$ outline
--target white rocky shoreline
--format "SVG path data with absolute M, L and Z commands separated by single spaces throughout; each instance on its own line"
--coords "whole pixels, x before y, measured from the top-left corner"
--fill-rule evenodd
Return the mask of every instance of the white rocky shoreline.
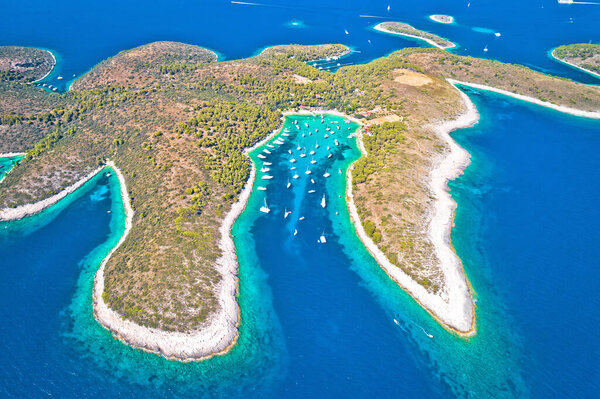
M 382 22 L 373 27 L 374 30 L 382 32 L 387 34 L 406 37 L 418 40 L 424 41 L 432 46 L 440 49 L 445 50 L 457 47 L 456 44 L 448 40 L 449 39 L 441 38 L 443 39 L 452 44 L 453 45 L 447 46 L 443 46 L 428 38 L 409 34 L 405 33 L 398 32 L 388 29 L 383 26 L 386 22 Z
M 463 336 L 475 335 L 475 313 L 470 288 L 460 260 L 452 248 L 450 242 L 450 232 L 457 203 L 450 196 L 447 183 L 460 175 L 469 162 L 470 155 L 457 144 L 448 134 L 454 130 L 471 126 L 478 121 L 479 116 L 474 105 L 464 93 L 460 92 L 466 111 L 457 119 L 440 123 L 431 127 L 448 145 L 451 151 L 438 157 L 430 176 L 429 185 L 435 196 L 434 206 L 429 224 L 428 235 L 433 245 L 443 270 L 446 289 L 440 295 L 431 293 L 415 281 L 400 268 L 392 264 L 366 233 L 359 217 L 352 193 L 352 166 L 347 171 L 347 206 L 358 236 L 383 270 L 427 311 L 446 328 Z M 360 134 L 358 138 L 359 147 L 364 156 L 367 156 Z
M 8 208 L 0 209 L 0 221 L 9 221 L 21 219 L 38 213 L 42 211 L 46 208 L 56 203 L 69 194 L 72 193 L 82 186 L 89 180 L 101 171 L 105 167 L 99 167 L 78 181 L 52 196 L 32 204 L 27 204 L 19 206 L 15 208 Z
M 567 61 L 558 57 L 553 52 L 557 49 L 553 49 L 549 54 L 551 58 L 559 62 L 569 66 L 580 71 L 595 77 L 600 78 L 600 74 L 596 72 L 587 69 L 583 67 Z

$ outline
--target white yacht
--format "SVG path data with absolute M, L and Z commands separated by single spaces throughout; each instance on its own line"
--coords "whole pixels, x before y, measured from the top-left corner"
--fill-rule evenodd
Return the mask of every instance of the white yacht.
M 262 179 L 267 180 L 273 179 L 273 176 L 269 175 L 264 175 L 263 174 Z
M 267 157 L 263 156 L 265 155 L 259 154 L 256 156 L 261 159 L 265 159 Z
M 261 206 L 260 210 L 261 212 L 269 214 L 270 210 L 267 204 L 266 199 L 265 197 L 264 202 L 264 206 Z
M 328 178 L 330 175 L 331 174 L 326 171 L 323 175 L 323 177 Z
M 326 243 L 326 239 L 324 235 L 324 231 L 323 231 L 321 236 L 320 237 L 319 242 L 322 243 Z
M 267 188 L 262 186 L 258 186 L 257 189 L 261 191 L 266 191 L 267 189 Z
M 325 208 L 326 206 L 326 202 L 325 195 L 324 193 L 322 199 L 321 204 L 322 208 Z
M 289 189 L 291 185 L 291 181 L 290 183 L 289 178 L 286 186 L 286 188 L 288 188 Z

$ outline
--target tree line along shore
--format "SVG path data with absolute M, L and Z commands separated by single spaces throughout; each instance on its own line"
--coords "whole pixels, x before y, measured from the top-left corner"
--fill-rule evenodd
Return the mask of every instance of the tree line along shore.
M 131 228 L 125 240 L 105 263 L 102 299 L 111 310 L 130 323 L 172 334 L 193 334 L 207 327 L 222 312 L 218 292 L 224 277 L 217 261 L 223 256 L 220 229 L 251 174 L 252 167 L 244 152 L 278 128 L 283 111 L 318 108 L 334 110 L 361 120 L 366 129 L 361 136 L 368 153 L 353 167 L 351 187 L 359 218 L 370 238 L 390 263 L 430 295 L 442 298 L 449 292 L 447 272 L 427 230 L 436 198 L 430 182 L 431 172 L 451 150 L 448 143 L 432 126 L 459 118 L 467 110 L 462 96 L 446 79 L 492 86 L 547 102 L 588 111 L 600 109 L 600 89 L 535 72 L 527 67 L 455 55 L 436 49 L 407 48 L 363 65 L 346 66 L 331 74 L 309 66 L 305 61 L 342 55 L 349 50 L 343 45 L 277 46 L 248 59 L 217 62 L 214 53 L 195 46 L 171 42 L 156 42 L 117 54 L 79 78 L 66 94 L 49 93 L 19 80 L 0 78 L 0 153 L 24 151 L 26 155 L 0 185 L 0 209 L 12 209 L 49 198 L 93 172 L 109 158 L 122 173 L 133 214 Z

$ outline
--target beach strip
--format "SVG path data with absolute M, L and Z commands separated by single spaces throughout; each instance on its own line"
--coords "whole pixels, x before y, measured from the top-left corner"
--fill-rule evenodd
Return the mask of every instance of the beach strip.
M 597 78 L 600 78 L 600 74 L 582 67 L 557 57 L 554 54 L 554 48 L 549 54 L 551 58 L 559 62 L 569 66 Z
M 532 97 L 514 93 L 509 91 L 475 83 L 471 83 L 452 79 L 447 79 L 447 81 L 454 85 L 459 85 L 492 92 L 512 97 L 524 101 L 548 108 L 561 112 L 576 116 L 595 119 L 600 119 L 600 111 L 585 111 L 543 101 Z
M 18 220 L 28 216 L 31 216 L 40 212 L 46 208 L 56 203 L 69 194 L 74 192 L 102 170 L 105 167 L 103 166 L 96 169 L 78 181 L 64 189 L 58 193 L 48 198 L 39 201 L 35 203 L 22 205 L 15 208 L 5 208 L 0 210 L 0 221 L 5 221 Z
M 384 33 L 398 36 L 402 36 L 418 40 L 423 41 L 429 44 L 434 47 L 444 50 L 453 48 L 457 47 L 456 44 L 446 39 L 443 39 L 453 44 L 448 46 L 443 46 L 428 38 L 418 36 L 405 33 L 402 33 L 390 30 L 384 27 L 383 24 L 386 22 L 382 22 L 373 27 L 373 29 Z
M 450 151 L 439 156 L 431 173 L 429 185 L 436 197 L 428 230 L 428 235 L 434 247 L 444 274 L 447 289 L 439 294 L 430 293 L 398 267 L 392 264 L 366 233 L 360 220 L 352 192 L 352 165 L 347 172 L 347 206 L 358 236 L 386 274 L 410 295 L 445 328 L 462 336 L 471 336 L 476 333 L 474 306 L 469 285 L 461 262 L 450 244 L 450 233 L 457 204 L 450 195 L 447 183 L 459 176 L 469 163 L 470 155 L 450 137 L 449 133 L 457 129 L 469 127 L 478 122 L 479 116 L 474 105 L 466 95 L 459 90 L 466 110 L 458 119 L 443 122 L 430 127 L 448 144 Z M 363 157 L 367 155 L 360 134 L 358 140 Z
M 48 52 L 51 56 L 54 62 L 53 66 L 50 69 L 45 75 L 38 79 L 29 83 L 33 84 L 39 82 L 43 80 L 50 75 L 55 68 L 57 64 L 57 62 L 56 58 L 52 52 L 48 50 L 42 49 L 41 50 Z

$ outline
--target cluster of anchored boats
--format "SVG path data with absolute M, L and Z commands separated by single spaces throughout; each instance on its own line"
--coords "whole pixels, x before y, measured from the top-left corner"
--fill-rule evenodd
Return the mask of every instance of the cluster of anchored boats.
M 289 158 L 287 158 L 291 175 L 287 180 L 286 188 L 290 189 L 293 181 L 301 177 L 298 171 L 298 164 L 304 160 L 309 160 L 303 173 L 306 179 L 309 179 L 311 184 L 316 184 L 312 174 L 311 167 L 317 163 L 316 157 L 318 152 L 327 151 L 327 158 L 332 158 L 335 147 L 340 147 L 340 143 L 333 135 L 343 131 L 340 121 L 333 121 L 326 124 L 323 116 L 321 116 L 320 123 L 316 128 L 312 129 L 308 122 L 304 122 L 304 131 L 297 119 L 293 123 L 293 127 L 284 129 L 282 133 L 274 140 L 266 144 L 265 148 L 257 156 L 262 162 L 260 170 L 262 180 L 270 181 L 275 176 L 269 175 L 272 163 L 267 160 L 272 154 L 292 136 L 298 139 L 292 148 L 288 149 Z M 264 205 L 260 207 L 260 211 L 267 214 L 271 212 L 265 195 Z M 327 207 L 326 196 L 324 193 L 320 203 L 322 208 Z M 287 219 L 292 212 L 284 209 L 284 219 Z M 319 239 L 319 243 L 325 243 L 326 239 L 323 232 Z M 261 191 L 267 191 L 266 184 L 256 187 Z M 332 175 L 326 170 L 322 177 L 327 178 Z M 307 192 L 311 194 L 316 193 L 315 189 L 310 188 Z M 300 216 L 298 220 L 304 220 L 304 216 Z M 299 234 L 295 228 L 294 235 Z M 346 128 L 351 131 L 351 126 Z M 337 173 L 342 173 L 340 168 Z M 346 120 L 346 124 L 351 123 Z

